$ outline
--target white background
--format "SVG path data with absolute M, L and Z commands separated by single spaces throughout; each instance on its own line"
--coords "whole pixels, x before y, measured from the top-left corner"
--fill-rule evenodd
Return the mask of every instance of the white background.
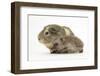
M 11 1 L 7 0 L 1 0 L 0 5 L 0 76 L 17 76 L 15 75 L 10 73 L 10 62 L 11 58 L 10 60 L 11 50 L 11 44 L 10 46 L 11 42 L 10 38 L 11 32 L 11 26 L 10 19 L 11 21 L 10 10 L 10 5 Z M 88 75 L 92 76 L 96 75 L 94 76 L 99 76 L 100 72 L 99 70 L 100 68 L 97 70 L 87 70 L 75 71 L 65 72 L 61 72 L 57 73 L 59 72 L 47 73 L 43 73 L 33 74 L 29 74 L 17 75 L 20 76 L 25 76 L 23 75 L 28 76 L 56 76 L 54 75 L 61 76 L 83 76 L 87 75 L 88 76 Z M 53 3 L 63 4 L 67 4 L 82 5 L 88 5 L 95 6 L 99 6 L 99 3 L 100 5 L 100 1 L 98 0 L 37 0 L 39 1 L 35 0 L 34 1 L 32 0 L 24 0 L 25 1 L 38 2 Z M 98 53 L 99 55 L 99 59 L 100 57 L 100 52 Z M 99 11 L 100 10 L 100 7 L 99 7 Z M 100 21 L 100 18 L 98 20 L 99 21 Z M 99 18 L 100 16 L 100 14 L 99 14 Z M 99 40 L 100 38 L 100 37 L 98 38 Z M 100 40 L 97 41 L 100 42 Z M 11 0 L 14 1 L 16 0 Z M 100 65 L 100 60 L 99 63 Z M 22 1 L 24 1 L 22 0 L 20 0 Z M 100 12 L 100 11 L 98 12 L 100 13 Z M 100 23 L 97 23 L 99 24 L 100 24 Z M 99 48 L 98 50 L 100 50 Z
M 49 48 L 48 50 L 46 47 L 42 47 L 43 45 L 42 43 L 42 46 L 40 42 L 39 42 L 37 37 L 38 37 L 39 32 L 43 30 L 43 27 L 49 24 L 58 24 L 64 26 L 64 25 L 71 28 L 71 29 L 74 33 L 74 34 L 80 38 L 84 43 L 85 46 L 83 47 L 86 47 L 86 44 L 89 43 L 87 39 L 89 38 L 89 33 L 87 36 L 88 28 L 87 30 L 88 26 L 87 28 L 88 24 L 88 18 L 84 18 L 70 17 L 60 17 L 44 16 L 36 16 L 32 15 L 34 16 L 31 15 L 29 18 L 29 46 L 30 44 L 29 49 L 29 61 L 40 60 L 52 61 L 53 60 L 61 60 L 65 58 L 65 61 L 67 57 L 66 56 L 68 55 L 65 55 L 62 59 L 61 56 L 56 54 L 54 55 L 50 54 Z M 90 50 L 87 48 L 85 49 L 83 50 L 85 51 L 87 49 Z M 88 39 L 91 41 L 94 41 L 90 39 L 92 38 Z M 93 44 L 94 43 L 90 43 L 89 45 Z M 92 31 L 93 33 L 93 29 L 90 33 L 90 35 Z M 74 55 L 70 55 L 72 56 L 76 57 Z M 91 51 L 93 49 L 92 47 Z M 72 57 L 68 56 L 70 57 L 69 59 Z M 67 14 L 66 11 L 65 13 Z M 91 28 L 91 25 L 90 26 Z
M 87 47 L 90 47 L 91 49 L 90 50 L 93 50 L 93 48 L 91 48 L 92 46 L 91 47 L 89 45 L 93 44 L 93 41 L 92 43 L 88 43 L 95 40 L 94 39 L 92 41 L 91 39 L 92 38 L 90 37 L 93 36 L 93 32 L 94 27 L 93 29 L 94 26 L 92 26 L 93 22 L 92 24 L 93 20 L 91 23 L 89 28 L 89 24 L 88 20 L 90 19 L 86 18 L 72 17 L 60 17 L 48 16 L 36 16 L 32 15 L 30 16 L 29 17 L 29 51 L 28 49 L 29 53 L 29 61 L 33 61 L 35 60 L 37 61 L 42 60 L 40 61 L 44 60 L 48 61 L 57 60 L 61 60 L 63 59 L 68 60 L 65 58 L 68 58 L 66 54 L 62 59 L 61 56 L 56 54 L 57 55 L 51 55 L 49 49 L 48 49 L 45 47 L 43 47 L 43 43 L 42 45 L 38 40 L 38 36 L 39 32 L 43 30 L 43 26 L 44 27 L 49 24 L 58 24 L 58 25 L 70 27 L 72 31 L 73 31 L 75 35 L 79 37 L 83 42 L 85 46 L 84 47 L 84 52 L 87 50 L 85 49 L 89 50 L 89 48 Z M 68 16 L 68 15 L 68 11 L 65 12 L 61 11 L 60 14 L 63 13 Z M 72 15 L 70 16 L 73 16 L 75 14 L 75 10 L 73 14 L 70 12 L 71 14 L 70 13 L 69 16 Z M 82 15 L 81 13 L 77 13 L 79 17 L 80 16 Z M 71 55 L 71 57 L 69 55 L 70 59 L 69 57 L 70 60 L 71 58 L 73 56 L 76 57 L 73 55 Z M 90 32 L 88 31 L 91 26 Z M 48 12 L 50 11 L 48 10 L 47 10 Z M 51 14 L 49 13 L 48 13 L 49 15 Z M 56 12 L 55 15 L 57 14 Z M 60 11 L 59 9 L 58 11 Z M 46 12 L 45 14 L 47 14 Z M 90 35 L 91 35 L 91 36 L 88 36 Z M 89 39 L 89 37 L 91 38 Z M 93 39 L 94 37 L 92 37 Z M 83 57 L 85 57 L 84 55 Z M 91 18 L 91 15 L 90 16 Z M 25 28 L 25 25 L 24 26 Z

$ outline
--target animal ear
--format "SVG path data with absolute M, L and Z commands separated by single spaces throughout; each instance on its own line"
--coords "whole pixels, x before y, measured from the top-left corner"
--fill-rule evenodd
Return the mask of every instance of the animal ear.
M 63 26 L 63 27 L 65 31 L 67 36 L 69 35 L 73 35 L 74 37 L 74 34 L 70 28 L 65 26 Z
M 49 31 L 52 33 L 57 33 L 58 30 L 55 28 L 51 27 L 50 29 L 49 27 Z

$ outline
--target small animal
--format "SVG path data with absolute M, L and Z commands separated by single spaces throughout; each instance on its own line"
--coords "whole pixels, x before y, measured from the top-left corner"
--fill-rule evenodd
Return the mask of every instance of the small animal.
M 78 51 L 78 53 L 83 51 L 83 43 L 80 39 L 76 37 L 69 27 L 57 25 L 58 24 L 52 24 L 45 26 L 43 30 L 39 33 L 38 38 L 39 42 L 43 43 L 46 47 L 50 49 L 50 53 L 77 53 Z

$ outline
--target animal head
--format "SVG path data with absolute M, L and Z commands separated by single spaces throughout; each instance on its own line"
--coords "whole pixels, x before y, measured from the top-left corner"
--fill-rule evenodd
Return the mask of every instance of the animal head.
M 48 43 L 53 41 L 58 37 L 64 36 L 65 34 L 65 30 L 60 26 L 55 24 L 51 24 L 46 26 L 45 26 L 43 30 L 39 33 L 38 38 L 40 42 L 44 43 Z

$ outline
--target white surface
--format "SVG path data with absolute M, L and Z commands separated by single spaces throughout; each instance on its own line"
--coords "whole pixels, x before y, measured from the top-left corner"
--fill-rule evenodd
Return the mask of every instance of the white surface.
M 21 69 L 32 69 L 46 68 L 63 67 L 83 66 L 94 65 L 94 11 L 75 10 L 61 9 L 57 10 L 59 9 L 43 8 L 25 7 L 21 7 L 21 24 L 21 30 L 20 28 L 21 34 L 20 33 L 21 41 Z M 68 54 L 70 55 L 64 54 L 57 54 L 53 55 L 49 53 L 49 51 L 46 47 L 42 46 L 40 42 L 39 42 L 37 37 L 38 37 L 39 32 L 43 29 L 43 27 L 49 24 L 55 24 L 57 23 L 59 25 L 64 25 L 70 27 L 75 34 L 77 36 L 82 40 L 84 44 L 83 53 L 81 54 Z M 33 14 L 46 15 L 71 16 L 77 16 L 75 17 L 63 17 L 45 16 L 35 16 L 31 14 Z M 81 18 L 79 17 L 80 15 L 81 17 Z M 29 48 L 27 47 L 28 45 L 29 47 Z M 29 16 L 30 13 L 31 15 Z M 28 60 L 27 58 L 28 56 Z
M 10 37 L 11 33 L 10 35 L 11 31 L 10 33 L 10 25 L 11 27 L 10 22 L 10 17 L 11 19 L 10 14 L 10 6 L 11 0 L 1 0 L 0 3 L 0 10 L 1 8 L 0 15 L 0 76 L 17 76 L 17 75 L 11 74 L 10 71 L 10 55 L 11 51 L 10 44 L 11 44 Z M 100 67 L 99 70 L 87 70 L 75 71 L 65 72 L 67 71 L 63 72 L 59 72 L 47 73 L 42 73 L 30 74 L 26 74 L 18 75 L 19 76 L 100 76 Z M 38 2 L 44 2 L 55 3 L 68 4 L 83 5 L 99 6 L 100 2 L 99 0 L 37 0 L 39 1 L 35 0 L 34 1 L 32 0 L 16 0 L 18 1 L 23 1 Z M 97 21 L 100 21 L 100 6 L 99 8 L 99 14 L 98 12 L 99 16 L 99 20 Z M 100 43 L 100 35 L 97 37 L 99 37 L 98 40 L 99 38 L 98 42 Z M 100 66 L 100 58 L 99 60 L 99 68 Z M 98 53 L 99 55 L 99 59 L 100 57 L 100 52 Z M 98 24 L 98 28 L 100 28 L 100 27 Z M 100 30 L 98 30 L 99 32 L 100 34 Z M 12 1 L 16 1 L 14 0 L 12 0 Z M 98 45 L 99 47 L 100 45 L 100 44 Z M 99 24 L 100 24 L 100 22 L 98 23 Z

